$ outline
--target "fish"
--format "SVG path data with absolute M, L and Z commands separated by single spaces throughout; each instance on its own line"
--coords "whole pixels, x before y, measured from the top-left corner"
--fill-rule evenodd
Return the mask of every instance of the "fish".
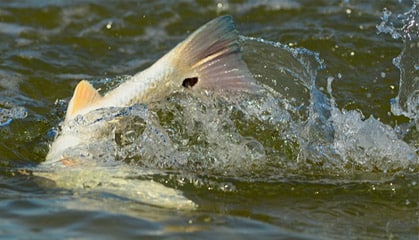
M 113 90 L 102 96 L 86 79 L 79 82 L 69 103 L 63 125 L 67 125 L 78 116 L 83 115 L 98 109 L 116 107 L 126 107 L 138 103 L 148 103 L 162 99 L 175 92 L 187 89 L 195 91 L 243 91 L 250 92 L 255 91 L 258 87 L 255 80 L 241 56 L 241 45 L 239 41 L 239 36 L 231 16 L 222 16 L 214 19 L 201 27 L 148 68 L 136 74 Z M 62 153 L 67 149 L 78 145 L 84 141 L 77 133 L 70 133 L 63 131 L 52 144 L 46 157 L 46 161 L 55 161 L 67 158 Z
M 246 92 L 253 92 L 257 90 L 258 86 L 242 57 L 240 39 L 231 16 L 220 16 L 203 25 L 148 68 L 134 75 L 112 90 L 103 95 L 87 81 L 83 80 L 78 83 L 69 102 L 64 120 L 61 125 L 61 130 L 50 146 L 46 159 L 35 172 L 36 176 L 52 180 L 58 187 L 111 193 L 121 197 L 157 206 L 181 209 L 196 209 L 197 204 L 183 196 L 182 192 L 165 186 L 157 182 L 138 179 L 132 166 L 115 164 L 101 166 L 100 162 L 80 160 L 84 154 L 77 155 L 78 149 L 103 137 L 102 133 L 119 113 L 112 115 L 108 121 L 103 121 L 100 110 L 129 107 L 138 104 L 146 104 L 161 100 L 174 93 L 183 91 Z M 76 126 L 80 120 L 92 114 L 98 119 L 91 122 L 89 126 L 80 128 Z

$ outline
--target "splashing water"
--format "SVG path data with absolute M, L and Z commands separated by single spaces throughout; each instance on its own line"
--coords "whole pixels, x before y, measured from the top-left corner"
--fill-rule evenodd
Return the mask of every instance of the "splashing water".
M 8 125 L 11 123 L 13 119 L 22 119 L 26 118 L 28 114 L 26 108 L 20 106 L 16 106 L 10 103 L 6 102 L 2 103 L 0 101 L 0 127 L 3 127 Z
M 389 33 L 395 39 L 401 38 L 403 42 L 403 50 L 393 61 L 394 65 L 400 70 L 400 76 L 399 93 L 393 100 L 392 98 L 391 107 L 392 113 L 396 115 L 403 115 L 411 119 L 416 122 L 416 129 L 419 129 L 419 1 L 415 0 L 411 9 L 405 13 L 392 17 L 392 13 L 385 9 L 382 21 L 377 27 L 380 33 Z
M 14 3 L 2 3 L 0 14 L 7 24 L 2 49 L 3 68 L 0 72 L 0 103 L 1 169 L 3 233 L 9 236 L 33 235 L 34 228 L 41 234 L 63 236 L 119 236 L 123 237 L 162 236 L 185 238 L 189 236 L 227 236 L 242 238 L 282 236 L 286 238 L 392 238 L 413 239 L 417 236 L 419 135 L 415 113 L 413 80 L 417 47 L 406 44 L 415 33 L 416 26 L 409 24 L 412 1 L 329 1 L 325 2 L 267 1 L 155 1 L 139 4 L 134 1 L 116 1 L 111 4 L 91 0 L 72 4 L 53 1 Z M 86 79 L 105 93 L 130 77 L 114 75 L 131 74 L 145 67 L 182 38 L 200 22 L 213 17 L 216 12 L 233 15 L 242 33 L 282 42 L 286 45 L 259 38 L 241 37 L 244 58 L 263 90 L 260 94 L 230 95 L 211 93 L 178 92 L 159 102 L 122 108 L 102 109 L 77 119 L 69 126 L 59 126 L 74 84 L 80 79 Z M 67 150 L 74 157 L 66 166 L 45 162 L 46 151 L 55 131 L 75 131 L 90 142 Z M 381 21 L 389 32 L 374 30 Z M 21 168 L 33 170 L 33 176 L 28 176 Z M 379 13 L 386 5 L 392 12 Z M 182 208 L 185 212 L 166 208 Z M 400 69 L 400 89 L 397 83 Z M 22 109 L 22 115 L 12 111 Z
M 296 175 L 302 177 L 315 173 L 329 175 L 337 174 L 350 176 L 354 173 L 368 173 L 372 172 L 391 173 L 402 171 L 418 171 L 418 156 L 413 147 L 398 138 L 395 130 L 371 116 L 367 119 L 358 111 L 338 110 L 333 97 L 329 97 L 317 89 L 315 84 L 317 71 L 325 67 L 318 55 L 305 49 L 292 49 L 287 46 L 257 38 L 242 37 L 245 61 L 264 91 L 256 95 L 226 96 L 209 93 L 178 92 L 166 99 L 148 106 L 138 104 L 128 108 L 99 109 L 79 119 L 62 131 L 76 131 L 91 138 L 91 144 L 69 149 L 69 153 L 78 158 L 82 157 L 82 165 L 112 166 L 119 162 L 124 162 L 133 166 L 149 169 L 160 169 L 162 175 L 173 173 L 183 180 L 187 178 L 196 184 L 208 184 L 207 177 L 219 176 L 252 180 L 259 178 L 265 180 L 279 179 L 285 175 Z M 92 134 L 99 124 L 106 125 L 106 130 Z M 328 93 L 332 96 L 332 78 L 329 78 Z

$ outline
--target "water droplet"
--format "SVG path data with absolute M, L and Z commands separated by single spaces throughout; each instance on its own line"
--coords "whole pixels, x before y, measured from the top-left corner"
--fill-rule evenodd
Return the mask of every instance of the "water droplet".
M 329 94 L 332 94 L 332 83 L 334 79 L 333 77 L 328 77 L 327 80 L 327 90 Z
M 111 29 L 112 27 L 112 22 L 108 22 L 106 26 L 107 29 Z

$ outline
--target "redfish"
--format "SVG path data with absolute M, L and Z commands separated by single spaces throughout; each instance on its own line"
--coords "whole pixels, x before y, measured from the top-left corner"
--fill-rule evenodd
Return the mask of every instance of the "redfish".
M 125 107 L 140 103 L 145 104 L 162 99 L 177 91 L 181 91 L 186 88 L 192 91 L 200 90 L 219 91 L 251 91 L 257 88 L 255 81 L 241 57 L 241 48 L 237 31 L 230 16 L 222 16 L 212 20 L 198 29 L 148 68 L 136 74 L 113 90 L 102 96 L 91 84 L 84 80 L 78 83 L 68 106 L 63 126 L 78 116 L 82 116 L 98 109 L 116 107 Z M 67 149 L 83 143 L 83 137 L 76 132 L 62 130 L 51 146 L 46 161 L 61 161 L 65 163 L 66 157 L 63 153 Z
M 238 34 L 230 16 L 223 16 L 214 19 L 201 27 L 148 68 L 134 75 L 103 96 L 88 82 L 84 80 L 79 82 L 69 103 L 61 131 L 52 144 L 44 162 L 34 171 L 35 175 L 51 180 L 59 187 L 83 192 L 87 191 L 108 192 L 121 197 L 153 205 L 170 208 L 185 209 L 194 209 L 198 206 L 192 201 L 183 196 L 181 192 L 150 180 L 140 180 L 137 176 L 142 170 L 116 161 L 107 162 L 101 157 L 94 159 L 86 158 L 90 151 L 101 151 L 105 153 L 111 149 L 90 148 L 91 144 L 102 140 L 106 141 L 109 136 L 109 124 L 120 121 L 113 119 L 118 117 L 118 110 L 115 116 L 105 117 L 111 110 L 128 108 L 137 104 L 146 104 L 163 99 L 176 92 L 185 91 L 212 91 L 217 92 L 245 91 L 253 93 L 258 88 L 256 83 L 241 56 L 241 47 Z M 87 119 L 88 124 L 82 124 Z

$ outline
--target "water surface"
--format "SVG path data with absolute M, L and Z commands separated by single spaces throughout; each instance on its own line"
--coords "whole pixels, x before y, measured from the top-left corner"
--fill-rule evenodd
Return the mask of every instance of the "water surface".
M 40 1 L 1 1 L 0 10 L 0 236 L 7 238 L 147 238 L 252 239 L 256 237 L 281 239 L 417 239 L 419 234 L 418 93 L 418 34 L 419 2 L 390 0 L 366 3 L 362 1 L 225 1 L 99 1 L 93 0 L 65 2 L 44 0 Z M 77 173 L 84 188 L 65 188 L 52 181 L 30 173 L 39 170 L 64 117 L 67 104 L 78 81 L 85 78 L 104 93 L 151 64 L 197 28 L 213 18 L 226 14 L 232 15 L 240 33 L 244 59 L 264 91 L 262 95 L 243 95 L 237 99 L 209 94 L 176 93 L 159 102 L 95 113 L 110 118 L 116 114 L 126 117 L 121 124 L 112 126 L 112 134 L 90 145 L 88 154 L 95 168 L 85 168 Z M 127 181 L 152 181 L 177 190 L 197 205 L 195 210 L 181 210 L 154 206 L 106 191 L 90 191 L 91 178 L 82 175 L 105 172 L 116 167 L 118 173 L 110 172 Z M 53 169 L 47 169 L 71 185 L 72 179 Z M 104 178 L 103 183 L 113 182 Z

